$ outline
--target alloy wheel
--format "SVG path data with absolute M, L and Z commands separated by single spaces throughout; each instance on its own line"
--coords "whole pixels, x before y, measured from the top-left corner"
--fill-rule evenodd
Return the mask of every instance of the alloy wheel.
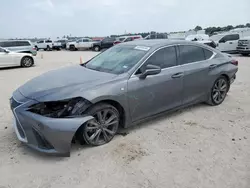
M 24 57 L 23 61 L 23 65 L 24 67 L 28 67 L 32 66 L 33 62 L 31 58 L 27 57 Z
M 86 141 L 91 144 L 96 146 L 105 144 L 112 140 L 112 139 L 115 135 L 117 131 L 119 123 L 119 116 L 111 109 L 104 109 L 97 112 L 97 113 L 93 115 L 94 119 L 89 121 L 86 125 L 84 134 L 85 134 Z
M 226 80 L 222 78 L 220 79 L 218 79 L 215 84 L 212 91 L 212 97 L 214 102 L 218 104 L 219 104 L 225 99 L 228 89 L 228 84 Z

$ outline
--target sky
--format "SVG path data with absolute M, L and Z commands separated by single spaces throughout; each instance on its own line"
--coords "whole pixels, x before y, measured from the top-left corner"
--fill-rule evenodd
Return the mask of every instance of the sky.
M 203 27 L 214 26 L 220 26 L 245 24 L 250 22 L 250 0 L 158 0 L 69 0 L 0 0 L 0 38 L 31 37 L 49 37 L 53 38 L 65 35 L 80 36 L 107 36 L 113 34 L 119 34 L 139 32 L 147 32 L 152 31 L 163 32 L 180 31 L 192 29 L 199 25 Z

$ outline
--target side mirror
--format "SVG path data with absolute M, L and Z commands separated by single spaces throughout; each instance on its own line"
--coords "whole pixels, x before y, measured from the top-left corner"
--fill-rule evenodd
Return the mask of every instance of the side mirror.
M 160 73 L 161 72 L 161 68 L 159 66 L 148 64 L 145 69 L 139 77 L 140 79 L 144 79 L 148 76 L 151 75 L 155 75 Z
M 6 53 L 9 53 L 10 51 L 6 49 L 4 49 L 5 54 Z

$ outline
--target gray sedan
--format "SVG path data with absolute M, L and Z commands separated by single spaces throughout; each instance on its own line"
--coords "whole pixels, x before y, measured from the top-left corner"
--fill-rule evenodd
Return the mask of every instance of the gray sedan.
M 119 127 L 127 127 L 161 113 L 197 103 L 205 102 L 211 105 L 218 105 L 223 102 L 236 75 L 238 62 L 214 49 L 199 43 L 184 41 L 158 40 L 139 40 L 117 45 L 98 55 L 84 64 L 63 68 L 46 73 L 26 83 L 15 91 L 10 101 L 14 117 L 14 127 L 18 138 L 29 146 L 39 151 L 54 154 L 69 156 L 72 139 L 77 139 L 91 145 L 96 146 L 105 144 L 113 139 Z

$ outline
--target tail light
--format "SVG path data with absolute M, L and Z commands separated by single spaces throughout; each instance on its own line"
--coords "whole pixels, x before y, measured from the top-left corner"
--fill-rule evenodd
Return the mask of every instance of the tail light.
M 232 64 L 236 66 L 238 66 L 238 61 L 236 60 L 232 60 L 231 63 Z

